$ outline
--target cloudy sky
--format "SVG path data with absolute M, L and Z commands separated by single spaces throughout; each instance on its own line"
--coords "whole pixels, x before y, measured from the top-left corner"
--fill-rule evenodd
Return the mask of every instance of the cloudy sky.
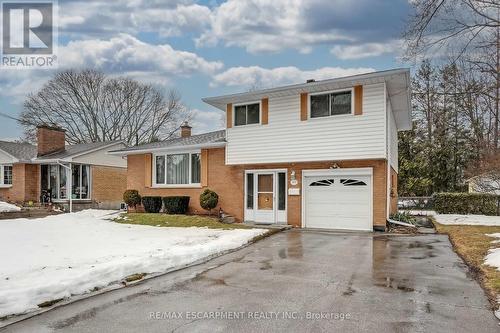
M 263 88 L 303 82 L 310 78 L 322 79 L 405 66 L 399 59 L 401 32 L 410 10 L 409 0 L 199 0 L 59 0 L 59 70 L 69 68 L 93 68 L 115 75 L 125 75 L 153 84 L 165 91 L 173 87 L 181 93 L 183 101 L 194 112 L 193 131 L 198 133 L 221 128 L 221 112 L 203 103 L 201 97 L 246 91 L 253 88 Z M 22 104 L 26 94 L 36 91 L 54 72 L 45 69 L 31 70 L 6 70 L 0 68 L 0 111 L 15 116 L 22 110 Z M 12 120 L 0 118 L 0 139 L 21 137 L 22 129 Z

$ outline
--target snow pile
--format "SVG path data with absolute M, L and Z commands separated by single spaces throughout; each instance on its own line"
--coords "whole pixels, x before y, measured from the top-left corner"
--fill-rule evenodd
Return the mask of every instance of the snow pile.
M 236 248 L 247 243 L 251 239 L 266 232 L 262 229 L 219 230 L 204 228 L 160 228 L 148 226 L 120 224 L 107 220 L 110 216 L 116 216 L 115 211 L 87 210 L 81 212 L 57 215 L 36 219 L 24 219 L 2 220 L 0 226 L 0 317 L 12 314 L 18 314 L 37 309 L 37 305 L 44 302 L 87 292 L 96 287 L 104 287 L 134 273 L 159 273 L 186 265 L 220 252 Z
M 471 215 L 466 215 L 444 214 L 438 214 L 434 216 L 437 222 L 441 224 L 448 225 L 467 225 L 490 226 L 500 226 L 500 216 Z
M 6 202 L 0 201 L 0 212 L 13 212 L 20 211 L 21 209 L 21 208 L 17 206 Z
M 499 270 L 500 270 L 500 248 L 495 248 L 497 249 L 489 249 L 488 254 L 485 258 L 485 264 L 490 266 L 495 267 Z M 496 238 L 498 239 L 492 242 L 496 243 L 500 242 L 500 233 L 496 233 L 492 234 L 487 234 L 487 237 L 488 236 Z

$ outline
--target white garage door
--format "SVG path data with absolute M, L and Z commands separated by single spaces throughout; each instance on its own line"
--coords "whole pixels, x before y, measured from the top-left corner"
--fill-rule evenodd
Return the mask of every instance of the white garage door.
M 371 179 L 371 175 L 346 175 L 305 176 L 304 180 L 305 201 L 305 227 L 310 228 L 345 229 L 354 230 L 372 230 Z

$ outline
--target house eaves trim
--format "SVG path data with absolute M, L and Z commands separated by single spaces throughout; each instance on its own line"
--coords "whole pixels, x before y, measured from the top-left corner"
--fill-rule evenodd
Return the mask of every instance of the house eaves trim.
M 161 151 L 162 152 L 166 152 L 173 151 L 178 152 L 186 150 L 201 149 L 218 148 L 225 147 L 226 142 L 217 142 L 219 143 L 203 144 L 191 145 L 163 147 L 151 148 L 131 150 L 127 150 L 111 151 L 107 154 L 113 155 L 124 156 L 128 155 L 148 153 L 157 152 Z

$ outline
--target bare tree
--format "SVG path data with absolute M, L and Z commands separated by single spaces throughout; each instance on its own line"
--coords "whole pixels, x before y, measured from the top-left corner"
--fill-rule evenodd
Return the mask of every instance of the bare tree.
M 160 91 L 148 84 L 143 84 L 128 78 L 111 78 L 102 73 L 91 70 L 77 71 L 69 70 L 57 74 L 41 88 L 39 92 L 28 96 L 24 104 L 24 109 L 21 115 L 20 122 L 24 128 L 26 138 L 33 139 L 34 127 L 40 124 L 54 125 L 63 127 L 66 131 L 66 139 L 70 144 L 118 140 L 122 140 L 130 144 L 135 144 L 155 141 L 170 138 L 179 128 L 180 124 L 189 117 L 189 113 L 181 102 L 179 94 L 173 90 L 169 91 L 166 98 Z
M 491 139 L 491 150 L 498 151 L 499 147 L 500 105 L 500 0 L 413 0 L 414 11 L 404 35 L 406 42 L 406 59 L 413 59 L 444 53 L 455 62 L 459 60 L 464 60 L 474 65 L 476 71 L 488 79 L 487 88 L 481 92 L 486 98 L 485 102 L 492 106 L 490 109 L 492 134 Z

